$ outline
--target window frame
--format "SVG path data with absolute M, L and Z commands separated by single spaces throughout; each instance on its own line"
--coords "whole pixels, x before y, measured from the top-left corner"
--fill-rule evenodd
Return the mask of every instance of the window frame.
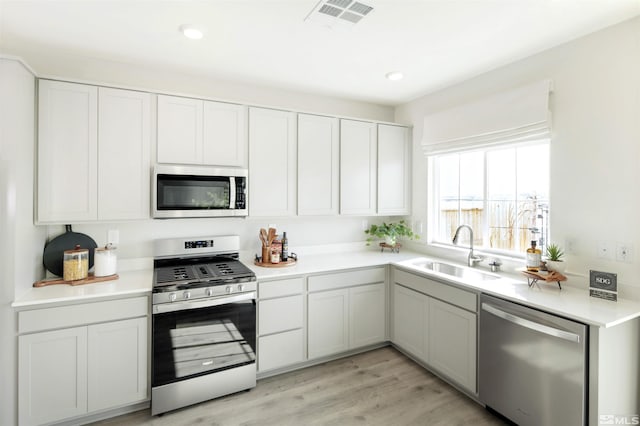
M 537 145 L 546 145 L 550 149 L 551 141 L 549 137 L 537 140 L 487 147 L 472 148 L 455 152 L 449 152 L 437 155 L 428 156 L 427 215 L 427 245 L 450 249 L 461 247 L 461 245 L 454 245 L 452 241 L 453 235 L 447 240 L 443 241 L 436 239 L 440 222 L 440 210 L 436 210 L 440 201 L 440 165 L 436 158 L 456 154 L 460 154 L 481 151 L 483 155 L 483 201 L 483 212 L 489 212 L 488 163 L 488 152 L 506 149 L 514 149 Z M 493 255 L 508 258 L 525 258 L 526 252 L 519 250 L 509 250 L 488 247 L 487 243 L 490 239 L 489 214 L 484 214 L 482 220 L 482 236 L 483 246 L 474 246 L 474 250 Z M 547 207 L 547 216 L 542 220 L 546 222 L 546 228 L 543 236 L 546 245 L 550 234 L 550 181 L 547 190 L 547 197 L 544 201 Z M 460 197 L 460 179 L 458 179 L 458 217 L 460 217 L 461 206 Z M 520 238 L 521 226 L 515 226 L 517 233 L 515 239 L 517 247 Z M 518 187 L 518 169 L 516 160 L 515 170 L 516 188 Z M 514 201 L 517 207 L 520 201 L 516 190 L 516 197 Z M 549 151 L 548 165 L 550 174 L 550 164 L 551 160 Z M 460 168 L 457 175 L 460 176 Z M 543 249 L 545 247 L 537 247 Z

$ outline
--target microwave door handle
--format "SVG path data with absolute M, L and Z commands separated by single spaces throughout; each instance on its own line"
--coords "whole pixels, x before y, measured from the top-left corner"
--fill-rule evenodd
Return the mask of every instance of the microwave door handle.
M 234 178 L 233 176 L 229 178 L 229 186 L 230 184 L 229 193 L 229 208 L 231 209 L 235 209 L 236 207 L 236 187 L 235 176 Z

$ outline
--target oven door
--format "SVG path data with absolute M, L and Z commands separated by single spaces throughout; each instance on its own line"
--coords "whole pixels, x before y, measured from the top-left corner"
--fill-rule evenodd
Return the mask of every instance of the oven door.
M 157 387 L 233 368 L 255 363 L 256 335 L 256 311 L 255 292 L 200 301 L 180 302 L 154 306 L 153 323 L 153 336 L 152 387 Z

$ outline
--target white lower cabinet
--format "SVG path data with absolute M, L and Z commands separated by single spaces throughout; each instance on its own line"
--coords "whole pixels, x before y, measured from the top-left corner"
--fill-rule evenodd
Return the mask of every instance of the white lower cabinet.
M 306 359 L 305 352 L 304 311 L 304 298 L 302 294 L 304 290 L 304 278 L 294 278 L 290 279 L 259 283 L 258 320 L 258 371 L 262 372 L 282 368 L 302 362 Z
M 373 268 L 361 270 L 309 277 L 308 314 L 308 355 L 310 359 L 339 353 L 373 344 L 384 342 L 386 338 L 386 293 L 384 268 Z
M 396 269 L 394 273 L 393 328 L 393 343 L 417 358 L 459 386 L 473 393 L 477 391 L 476 371 L 477 367 L 477 294 L 451 285 Z
M 392 342 L 419 359 L 426 362 L 427 358 L 427 342 L 428 332 L 427 323 L 429 304 L 429 300 L 428 296 L 396 284 L 394 286 L 393 333 Z
M 147 335 L 148 319 L 144 317 L 88 326 L 88 412 L 110 408 L 145 399 L 147 395 Z
M 382 282 L 380 283 L 362 286 L 349 289 L 349 348 L 356 348 L 385 341 L 386 317 L 385 293 L 386 289 L 385 284 Z
M 348 328 L 348 316 L 349 312 L 348 295 L 348 289 L 333 290 L 308 295 L 308 344 L 309 358 L 315 358 L 345 351 L 349 349 Z
M 18 387 L 19 401 L 19 425 L 39 425 L 81 415 L 87 413 L 87 333 L 86 326 L 33 334 L 19 337 L 19 383 Z
M 70 419 L 100 411 L 137 403 L 148 399 L 147 367 L 148 363 L 148 297 L 140 297 L 121 301 L 116 300 L 19 312 L 19 330 L 18 351 L 19 425 L 38 425 Z M 46 328 L 57 328 L 59 324 L 78 325 L 84 323 L 92 324 L 52 330 Z M 117 316 L 124 317 L 131 316 L 138 317 L 112 321 Z
M 467 389 L 475 393 L 476 389 L 476 349 L 477 319 L 475 314 L 439 300 L 429 298 L 429 315 L 428 320 L 429 327 L 428 363 Z

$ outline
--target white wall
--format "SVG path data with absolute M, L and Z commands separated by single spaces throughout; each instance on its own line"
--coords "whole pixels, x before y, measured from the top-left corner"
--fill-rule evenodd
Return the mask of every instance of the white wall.
M 420 148 L 424 116 L 432 112 L 496 92 L 546 78 L 553 79 L 554 88 L 551 100 L 554 132 L 551 149 L 551 219 L 550 223 L 551 241 L 564 245 L 571 241 L 573 248 L 567 259 L 570 271 L 588 277 L 589 268 L 618 273 L 618 283 L 640 288 L 639 268 L 640 252 L 640 17 L 617 25 L 479 76 L 470 80 L 397 107 L 395 120 L 414 124 L 414 145 L 413 220 L 425 220 L 427 213 L 427 162 Z M 596 246 L 599 241 L 609 242 L 615 250 L 617 241 L 634 247 L 633 263 L 611 261 L 596 257 Z
M 27 288 L 35 281 L 41 278 L 42 251 L 45 239 L 45 228 L 33 226 L 34 138 L 34 111 L 35 81 L 33 75 L 18 62 L 0 58 L 0 262 L 0 341 L 2 345 L 0 355 L 0 424 L 9 425 L 16 423 L 17 403 L 16 395 L 17 385 L 17 362 L 16 315 L 10 305 L 14 298 L 14 294 Z
M 370 223 L 376 223 L 389 218 L 383 217 L 376 218 L 350 217 L 297 217 L 293 218 L 225 218 L 148 220 L 133 222 L 90 224 L 73 224 L 73 231 L 87 234 L 95 240 L 98 245 L 106 244 L 108 230 L 115 229 L 120 232 L 120 242 L 118 246 L 118 259 L 133 259 L 153 257 L 153 239 L 164 238 L 216 235 L 240 235 L 241 250 L 261 255 L 261 245 L 258 234 L 260 228 L 266 228 L 271 224 L 276 225 L 278 233 L 286 230 L 289 241 L 290 251 L 295 252 L 300 248 L 317 245 L 359 242 L 364 241 L 367 236 L 362 229 L 362 221 L 366 219 Z M 51 237 L 64 233 L 64 226 L 48 226 L 48 231 Z
M 10 52 L 23 58 L 35 71 L 39 77 L 47 77 L 151 91 L 206 98 L 217 100 L 288 109 L 305 112 L 322 113 L 357 118 L 393 122 L 393 107 L 326 96 L 319 94 L 303 93 L 262 86 L 244 84 L 218 79 L 214 76 L 199 74 L 191 74 L 165 67 L 143 66 L 91 58 L 60 54 L 50 55 L 24 51 L 20 52 Z

